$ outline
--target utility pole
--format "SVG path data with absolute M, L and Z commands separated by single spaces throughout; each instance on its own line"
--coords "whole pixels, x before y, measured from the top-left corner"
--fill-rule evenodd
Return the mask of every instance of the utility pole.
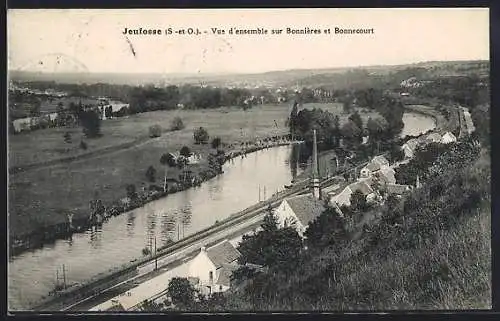
M 66 278 L 65 269 L 65 265 L 64 263 L 62 267 L 63 269 L 63 286 L 65 290 L 66 288 Z
M 158 268 L 158 263 L 157 261 L 158 259 L 156 255 L 157 248 L 156 243 L 156 237 L 155 235 L 154 242 L 154 247 L 155 263 L 155 270 L 159 269 Z
M 266 186 L 264 186 L 264 195 L 263 200 L 266 200 Z
M 259 196 L 258 200 L 260 203 L 261 199 L 261 194 L 260 183 L 258 189 L 259 187 Z

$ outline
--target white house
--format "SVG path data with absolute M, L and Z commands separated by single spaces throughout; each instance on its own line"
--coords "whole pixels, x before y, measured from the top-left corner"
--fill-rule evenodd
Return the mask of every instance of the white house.
M 226 291 L 230 288 L 230 277 L 233 271 L 238 268 L 237 260 L 241 254 L 239 252 L 228 240 L 226 240 L 209 248 L 202 247 L 200 252 L 189 262 L 188 273 L 189 277 L 198 278 L 199 282 L 198 285 L 201 292 L 207 294 Z
M 323 202 L 309 194 L 305 194 L 288 198 L 282 201 L 278 208 L 274 211 L 280 227 L 292 226 L 294 225 L 299 235 L 302 237 L 308 226 L 308 224 L 321 214 L 325 209 Z
M 351 196 L 355 191 L 359 191 L 363 193 L 368 201 L 370 202 L 375 200 L 377 196 L 376 192 L 375 192 L 371 186 L 372 180 L 370 179 L 364 179 L 351 184 L 346 187 L 339 193 L 335 195 L 330 198 L 330 204 L 336 204 L 340 207 L 344 205 L 345 206 L 351 206 Z
M 378 155 L 380 156 L 375 156 L 367 165 L 360 170 L 360 177 L 362 178 L 366 178 L 370 177 L 375 173 L 382 169 L 383 167 L 387 167 L 389 166 L 389 162 L 384 156 Z
M 452 133 L 448 131 L 444 134 L 443 135 L 441 139 L 441 143 L 446 144 L 454 142 L 458 141 L 457 140 L 456 136 Z
M 419 145 L 419 141 L 416 139 L 411 139 L 401 146 L 406 158 L 413 158 L 417 147 Z
M 395 184 L 396 182 L 395 174 L 395 170 L 392 168 L 388 166 L 384 166 L 375 175 L 379 180 L 382 184 Z
M 25 118 L 17 119 L 13 121 L 13 125 L 15 132 L 28 131 L 31 129 L 32 122 L 32 118 L 30 117 Z

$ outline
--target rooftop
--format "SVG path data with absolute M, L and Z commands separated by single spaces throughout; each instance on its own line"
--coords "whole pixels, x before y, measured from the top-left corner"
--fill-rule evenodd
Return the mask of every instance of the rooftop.
M 302 225 L 307 225 L 322 213 L 325 209 L 324 205 L 322 201 L 314 198 L 311 194 L 305 194 L 304 195 L 300 195 L 286 199 L 288 204 Z
M 412 187 L 408 185 L 392 184 L 387 184 L 387 192 L 391 194 L 402 194 L 411 188 Z
M 362 181 L 358 181 L 349 185 L 349 189 L 350 188 L 352 192 L 359 191 L 363 193 L 365 195 L 367 195 L 373 192 L 373 190 L 369 184 L 369 182 L 364 180 Z
M 218 268 L 222 267 L 225 264 L 229 264 L 236 261 L 241 254 L 228 240 L 224 240 L 224 241 L 206 250 L 207 255 L 214 265 Z

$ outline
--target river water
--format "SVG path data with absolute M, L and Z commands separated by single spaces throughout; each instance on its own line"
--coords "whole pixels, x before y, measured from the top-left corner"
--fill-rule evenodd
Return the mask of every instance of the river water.
M 261 199 L 268 198 L 275 192 L 291 181 L 293 175 L 300 174 L 300 169 L 290 165 L 291 146 L 282 146 L 252 153 L 243 158 L 237 158 L 225 164 L 223 174 L 204 183 L 199 187 L 173 194 L 134 210 L 112 218 L 99 229 L 78 234 L 74 234 L 70 240 L 59 240 L 40 249 L 26 252 L 11 259 L 8 268 L 8 296 L 9 310 L 28 309 L 33 302 L 48 294 L 55 286 L 57 272 L 62 281 L 62 267 L 64 263 L 67 283 L 83 283 L 99 273 L 104 273 L 141 256 L 143 248 L 151 246 L 152 240 L 156 239 L 157 247 L 164 245 L 170 240 L 174 241 L 208 227 L 236 212 L 255 204 Z M 419 114 L 406 113 L 403 118 L 405 125 L 402 135 L 414 135 L 435 127 L 434 119 Z

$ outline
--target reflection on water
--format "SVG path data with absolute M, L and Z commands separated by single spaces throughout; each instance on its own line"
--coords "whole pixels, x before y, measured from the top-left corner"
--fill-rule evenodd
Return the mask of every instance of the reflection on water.
M 90 242 L 92 248 L 96 249 L 101 247 L 102 241 L 102 227 L 98 226 L 95 226 L 88 231 L 89 236 L 89 244 Z
M 126 221 L 127 229 L 126 227 L 127 232 L 127 236 L 130 238 L 134 236 L 135 220 L 136 218 L 135 211 L 133 211 L 128 213 L 127 214 L 127 223 Z
M 230 215 L 257 203 L 261 195 L 261 188 L 267 190 L 267 198 L 276 191 L 280 191 L 296 176 L 301 173 L 301 163 L 305 163 L 312 153 L 310 148 L 297 147 L 283 146 L 252 153 L 224 165 L 224 174 L 208 181 L 197 188 L 173 194 L 148 204 L 144 207 L 112 218 L 101 227 L 85 233 L 73 235 L 72 240 L 61 240 L 41 249 L 23 253 L 12 260 L 8 268 L 9 290 L 9 308 L 15 310 L 29 307 L 30 303 L 53 290 L 54 280 L 54 270 L 65 263 L 71 282 L 86 282 L 93 276 L 129 262 L 142 255 L 142 249 L 154 239 L 161 240 L 162 245 L 170 241 L 188 236 L 230 216 Z M 433 121 L 424 118 L 420 124 L 428 129 L 433 127 Z M 413 128 L 420 125 L 412 124 Z

